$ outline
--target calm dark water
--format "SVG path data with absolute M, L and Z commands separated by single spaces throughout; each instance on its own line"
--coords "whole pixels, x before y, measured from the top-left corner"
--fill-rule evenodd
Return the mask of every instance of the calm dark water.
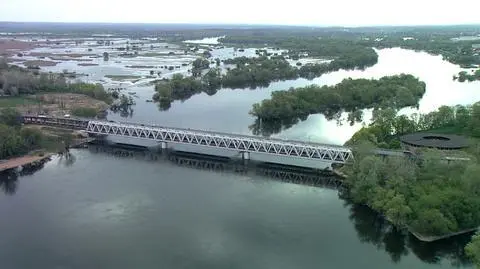
M 462 248 L 469 237 L 463 237 L 432 244 L 422 244 L 410 237 L 397 232 L 367 208 L 350 205 L 340 198 L 337 190 L 280 182 L 251 173 L 240 174 L 229 171 L 219 172 L 182 167 L 163 158 L 152 162 L 143 158 L 125 158 L 89 150 L 74 150 L 75 161 L 69 164 L 64 160 L 54 159 L 34 174 L 2 182 L 2 190 L 8 190 L 9 195 L 0 192 L 0 232 L 0 260 L 2 269 L 57 268 L 205 268 L 383 268 L 450 268 L 463 267 Z

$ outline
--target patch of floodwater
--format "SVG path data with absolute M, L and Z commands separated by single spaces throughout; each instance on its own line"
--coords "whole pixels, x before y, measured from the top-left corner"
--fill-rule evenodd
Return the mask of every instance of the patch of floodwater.
M 224 38 L 226 36 L 220 36 L 218 37 L 207 37 L 202 39 L 194 40 L 189 40 L 183 41 L 184 43 L 201 44 L 209 44 L 213 45 L 221 43 L 219 41 L 220 38 Z
M 231 47 L 222 47 L 220 48 L 216 48 L 211 51 L 212 57 L 213 59 L 218 58 L 221 60 L 232 59 L 238 57 L 259 57 L 256 53 L 257 48 L 249 48 L 239 49 Z M 285 52 L 285 53 L 289 51 L 285 50 L 278 50 L 271 48 L 261 48 L 261 50 L 266 50 L 268 54 L 270 52 L 273 56 L 280 55 Z

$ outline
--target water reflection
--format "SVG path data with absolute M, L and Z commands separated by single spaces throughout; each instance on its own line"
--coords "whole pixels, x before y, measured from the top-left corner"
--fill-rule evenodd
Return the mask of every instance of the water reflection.
M 125 118 L 132 118 L 133 116 L 134 111 L 131 105 L 127 108 L 113 108 L 113 107 L 109 110 L 113 112 L 113 114 L 118 114 L 120 117 Z
M 471 265 L 471 261 L 466 257 L 464 250 L 465 246 L 471 239 L 472 233 L 468 234 L 461 235 L 451 238 L 437 241 L 432 243 L 422 242 L 413 237 L 413 235 L 409 235 L 408 246 L 417 257 L 423 261 L 428 263 L 435 264 L 440 263 L 444 259 L 450 261 L 451 265 L 457 267 L 461 267 Z
M 73 165 L 75 163 L 76 159 L 75 155 L 73 154 L 69 151 L 65 152 L 62 152 L 60 155 L 59 153 L 58 164 L 62 165 L 69 166 Z
M 440 263 L 444 260 L 450 262 L 452 266 L 457 267 L 469 266 L 471 263 L 465 255 L 464 250 L 465 245 L 470 241 L 471 234 L 463 235 L 433 242 L 422 242 L 406 231 L 397 229 L 388 222 L 379 214 L 375 212 L 366 206 L 353 204 L 345 199 L 345 206 L 350 207 L 350 220 L 352 221 L 360 241 L 374 245 L 379 249 L 383 249 L 390 255 L 391 259 L 394 263 L 398 263 L 402 258 L 408 255 L 410 251 L 421 260 L 427 263 L 434 264 Z
M 26 165 L 21 168 L 15 168 L 7 170 L 0 172 L 0 187 L 5 195 L 13 195 L 17 192 L 19 183 L 18 182 L 19 177 L 26 176 L 30 176 L 39 171 L 44 167 L 45 163 L 51 160 L 48 158 L 44 160 L 33 165 Z
M 268 137 L 272 135 L 277 134 L 284 130 L 288 129 L 296 124 L 300 121 L 298 118 L 294 118 L 286 119 L 275 121 L 266 121 L 257 118 L 252 125 L 249 126 L 250 131 L 255 135 L 259 135 L 263 136 Z
M 334 189 L 338 189 L 342 187 L 342 182 L 339 178 L 332 176 L 329 172 L 321 170 L 308 168 L 277 164 L 250 161 L 246 163 L 239 159 L 231 159 L 226 157 L 222 157 L 200 154 L 177 151 L 169 151 L 165 153 L 158 153 L 154 151 L 150 151 L 143 147 L 134 147 L 128 148 L 94 145 L 90 145 L 89 152 L 96 154 L 107 154 L 125 158 L 131 158 L 150 161 L 167 161 L 179 166 L 188 168 L 205 170 L 222 173 L 231 173 L 254 176 L 255 175 L 272 180 L 295 184 L 313 186 Z
M 13 195 L 17 191 L 18 185 L 18 172 L 13 169 L 9 169 L 11 170 L 7 170 L 0 173 L 0 187 L 5 195 Z

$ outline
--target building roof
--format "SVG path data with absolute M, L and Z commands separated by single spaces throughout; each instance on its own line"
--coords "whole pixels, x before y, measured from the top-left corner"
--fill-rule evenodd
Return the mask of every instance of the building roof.
M 463 148 L 468 147 L 468 141 L 465 137 L 457 135 L 453 135 L 430 133 L 415 133 L 409 134 L 400 137 L 401 142 L 408 145 L 419 147 L 426 147 L 442 149 L 459 149 Z

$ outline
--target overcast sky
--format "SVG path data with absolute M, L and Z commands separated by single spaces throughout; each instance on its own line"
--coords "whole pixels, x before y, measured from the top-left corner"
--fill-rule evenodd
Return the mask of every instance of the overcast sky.
M 0 21 L 73 22 L 115 22 L 160 23 L 223 23 L 262 24 L 315 25 L 339 25 L 348 26 L 381 25 L 469 24 L 480 23 L 480 0 L 398 0 L 394 1 L 382 0 L 287 0 L 283 1 L 241 0 L 126 0 L 79 0 L 75 1 L 63 0 L 0 0 Z

